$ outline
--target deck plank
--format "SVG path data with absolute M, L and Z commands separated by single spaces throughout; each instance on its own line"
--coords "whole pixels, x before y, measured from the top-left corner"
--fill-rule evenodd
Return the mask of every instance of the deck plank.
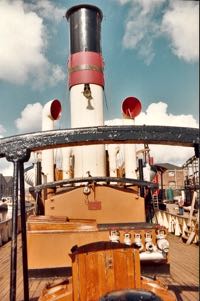
M 171 277 L 160 278 L 162 282 L 168 285 L 169 289 L 174 292 L 177 298 L 177 301 L 195 301 L 199 300 L 199 249 L 195 244 L 188 245 L 184 244 L 180 238 L 173 235 L 170 233 L 168 237 L 170 245 L 170 249 L 169 260 L 171 268 Z M 9 242 L 4 245 L 0 247 L 0 300 L 9 301 L 10 268 L 10 249 L 11 243 Z M 47 278 L 49 279 L 29 279 L 29 291 L 30 301 L 36 301 L 42 290 L 47 282 L 57 282 L 59 281 L 58 277 L 57 279 Z M 21 236 L 22 235 L 18 235 L 18 257 L 17 264 L 18 268 L 17 273 L 17 301 L 23 301 L 23 284 L 22 261 Z

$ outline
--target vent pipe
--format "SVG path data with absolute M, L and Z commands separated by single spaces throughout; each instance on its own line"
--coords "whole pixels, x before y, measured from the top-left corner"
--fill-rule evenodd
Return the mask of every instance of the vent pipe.
M 122 112 L 124 119 L 124 125 L 133 125 L 134 127 L 135 121 L 135 117 L 139 115 L 141 111 L 141 103 L 137 98 L 133 97 L 128 97 L 123 101 L 122 106 Z M 136 145 L 134 144 L 126 144 L 124 148 L 125 150 L 125 176 L 128 178 L 137 178 L 136 171 L 137 167 L 136 156 Z
M 54 121 L 58 120 L 60 118 L 61 114 L 61 104 L 59 100 L 55 99 L 52 100 L 48 102 L 47 102 L 43 108 L 42 115 L 42 131 L 53 130 L 54 128 Z M 50 182 L 54 181 L 54 150 L 49 150 L 43 150 L 42 153 L 42 171 L 45 176 L 45 182 Z

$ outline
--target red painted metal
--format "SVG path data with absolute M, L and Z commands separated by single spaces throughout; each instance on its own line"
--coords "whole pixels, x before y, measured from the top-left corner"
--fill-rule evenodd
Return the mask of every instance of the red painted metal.
M 79 52 L 71 55 L 69 59 L 68 65 L 69 77 L 69 88 L 70 88 L 75 85 L 80 84 L 96 84 L 101 86 L 104 87 L 104 76 L 103 72 L 104 64 L 103 59 L 101 53 L 91 52 Z
M 61 105 L 60 101 L 56 99 L 54 99 L 51 105 L 50 109 L 52 118 L 54 119 L 52 120 L 57 120 L 59 117 L 61 113 L 62 108 Z
M 134 118 L 140 114 L 142 107 L 140 100 L 139 100 L 135 97 L 128 97 L 123 101 L 122 106 L 122 112 L 124 116 L 130 118 Z

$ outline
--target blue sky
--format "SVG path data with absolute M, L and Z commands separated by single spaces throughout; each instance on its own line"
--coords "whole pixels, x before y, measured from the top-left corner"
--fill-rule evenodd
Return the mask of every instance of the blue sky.
M 0 0 L 0 35 L 1 39 L 0 56 L 0 138 L 20 133 L 31 132 L 41 128 L 41 109 L 46 102 L 56 97 L 62 102 L 63 112 L 58 127 L 62 128 L 69 127 L 70 123 L 66 66 L 69 53 L 69 31 L 68 24 L 64 16 L 67 9 L 76 4 L 85 3 L 93 4 L 99 7 L 103 13 L 101 45 L 105 64 L 105 120 L 121 118 L 121 101 L 128 96 L 135 96 L 142 101 L 142 114 L 138 119 L 138 123 L 172 125 L 198 127 L 199 113 L 199 33 L 198 29 L 199 17 L 199 1 L 165 0 L 98 0 L 94 1 L 44 0 L 37 1 L 33 0 L 22 1 Z

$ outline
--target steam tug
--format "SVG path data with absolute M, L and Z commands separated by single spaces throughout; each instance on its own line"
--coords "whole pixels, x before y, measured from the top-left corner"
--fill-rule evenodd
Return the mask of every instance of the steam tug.
M 146 205 L 148 192 L 158 187 L 152 180 L 151 169 L 144 173 L 143 160 L 137 157 L 135 144 L 170 144 L 199 148 L 198 130 L 189 128 L 145 126 L 137 126 L 133 123 L 141 111 L 141 102 L 135 97 L 127 97 L 122 104 L 122 125 L 110 124 L 104 125 L 103 107 L 104 99 L 104 63 L 101 51 L 101 25 L 103 14 L 97 6 L 83 4 L 69 8 L 66 17 L 70 25 L 70 56 L 68 60 L 68 79 L 71 116 L 71 129 L 54 130 L 54 122 L 60 118 L 62 109 L 60 101 L 56 99 L 49 101 L 43 108 L 42 132 L 26 134 L 19 136 L 0 139 L 0 157 L 4 157 L 13 162 L 14 168 L 13 215 L 12 224 L 11 265 L 10 300 L 16 301 L 17 224 L 18 200 L 20 196 L 24 289 L 24 300 L 29 301 L 29 277 L 65 276 L 67 280 L 55 286 L 47 285 L 42 291 L 39 301 L 89 301 L 122 300 L 140 300 L 171 301 L 176 300 L 175 296 L 154 277 L 148 277 L 169 271 L 168 255 L 169 247 L 166 228 L 155 223 L 150 222 Z M 26 222 L 24 180 L 31 184 L 30 191 L 36 202 L 36 214 L 29 217 Z M 31 169 L 24 170 L 24 163 L 28 161 L 32 152 L 39 158 L 34 165 L 34 177 Z M 62 152 L 62 167 L 54 165 L 54 151 L 58 147 Z M 147 162 L 147 168 L 151 162 Z
M 42 150 L 41 175 L 37 181 L 38 185 L 31 190 L 37 201 L 39 215 L 32 216 L 28 219 L 27 226 L 28 261 L 29 274 L 33 276 L 39 273 L 53 274 L 62 273 L 72 277 L 72 283 L 62 285 L 44 290 L 40 300 L 115 300 L 121 300 L 127 296 L 133 296 L 134 300 L 141 298 L 154 298 L 158 300 L 175 300 L 165 288 L 160 286 L 157 282 L 141 277 L 140 263 L 155 263 L 158 269 L 160 265 L 167 265 L 169 244 L 166 238 L 166 229 L 146 222 L 144 194 L 146 187 L 151 188 L 155 186 L 152 182 L 143 180 L 141 169 L 143 165 L 138 166 L 135 144 L 129 144 L 119 145 L 115 144 L 87 145 L 82 141 L 79 146 L 62 148 L 63 162 L 62 170 L 54 169 L 54 150 Z M 68 62 L 69 86 L 71 117 L 71 129 L 93 127 L 98 131 L 104 124 L 103 108 L 104 96 L 104 64 L 101 52 L 100 38 L 101 32 L 100 28 L 103 15 L 100 9 L 92 5 L 79 5 L 71 8 L 65 13 L 70 25 L 70 56 Z M 122 102 L 123 125 L 130 125 L 134 127 L 134 121 L 141 110 L 141 103 L 136 97 L 128 97 Z M 61 103 L 55 99 L 46 104 L 43 110 L 43 130 L 52 130 L 54 122 L 61 116 Z M 117 156 L 122 156 L 125 161 L 120 163 Z M 54 299 L 55 294 L 62 297 Z M 41 174 L 38 164 L 38 173 Z

